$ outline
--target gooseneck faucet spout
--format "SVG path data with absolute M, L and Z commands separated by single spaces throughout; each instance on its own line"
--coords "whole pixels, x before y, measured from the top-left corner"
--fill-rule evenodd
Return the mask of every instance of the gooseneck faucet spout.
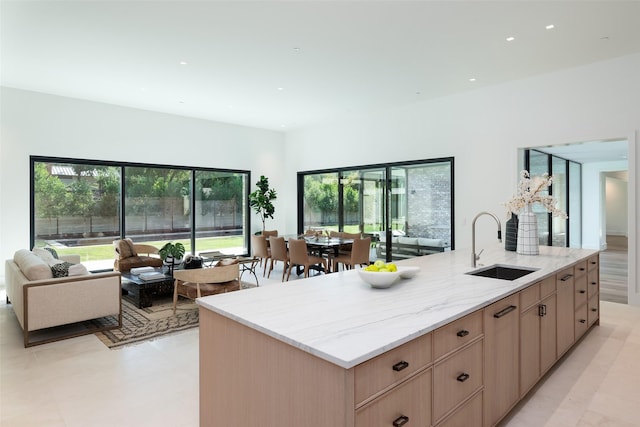
M 476 268 L 476 262 L 479 258 L 481 254 L 476 254 L 475 249 L 475 225 L 477 220 L 480 216 L 487 215 L 493 217 L 496 222 L 498 226 L 497 235 L 499 243 L 502 241 L 501 236 L 501 222 L 497 216 L 489 212 L 483 211 L 476 215 L 472 222 L 472 267 Z M 480 253 L 483 251 L 481 249 Z

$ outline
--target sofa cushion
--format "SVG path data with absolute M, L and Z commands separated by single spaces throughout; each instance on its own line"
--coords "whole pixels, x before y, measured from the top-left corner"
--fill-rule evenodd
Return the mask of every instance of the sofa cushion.
M 442 239 L 426 238 L 418 238 L 418 244 L 422 246 L 443 247 L 444 243 Z
M 32 249 L 32 253 L 39 257 L 41 259 L 48 264 L 52 264 L 51 263 L 56 261 L 57 257 L 54 257 L 52 253 L 44 248 L 39 248 L 35 247 Z
M 69 267 L 68 272 L 68 276 L 79 276 L 86 275 L 90 274 L 90 273 L 86 267 L 82 264 L 73 264 Z
M 53 275 L 49 264 L 31 252 L 25 249 L 21 249 L 14 254 L 14 262 L 17 264 L 21 271 L 28 280 L 41 280 L 53 278 Z
M 413 238 L 401 236 L 400 238 L 399 236 L 397 242 L 401 244 L 417 245 L 418 244 L 418 240 L 417 238 Z

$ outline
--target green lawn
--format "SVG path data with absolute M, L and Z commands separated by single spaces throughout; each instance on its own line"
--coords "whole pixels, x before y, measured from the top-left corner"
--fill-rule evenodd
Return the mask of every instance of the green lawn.
M 114 258 L 114 248 L 112 244 L 104 245 L 79 246 L 71 247 L 55 247 L 56 251 L 62 255 L 75 254 L 80 255 L 82 261 L 96 261 Z M 197 246 L 199 251 L 212 250 L 217 250 L 229 248 L 237 248 L 243 246 L 243 240 L 242 236 L 231 236 L 229 237 L 219 237 L 201 238 L 197 240 Z M 191 252 L 191 244 L 189 239 L 173 241 L 174 243 L 179 242 L 185 246 L 187 253 Z M 165 240 L 160 241 L 144 242 L 145 244 L 149 244 L 161 248 L 167 241 Z M 44 241 L 37 241 L 36 246 L 40 247 L 45 246 Z

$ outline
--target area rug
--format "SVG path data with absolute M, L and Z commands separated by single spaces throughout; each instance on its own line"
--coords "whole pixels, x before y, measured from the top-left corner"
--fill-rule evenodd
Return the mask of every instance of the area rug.
M 198 326 L 198 307 L 194 301 L 180 298 L 177 307 L 175 316 L 172 307 L 172 296 L 154 299 L 152 307 L 138 309 L 126 295 L 122 297 L 122 327 L 94 334 L 108 347 L 114 349 L 166 335 Z M 113 316 L 92 321 L 99 326 L 104 326 L 118 322 Z

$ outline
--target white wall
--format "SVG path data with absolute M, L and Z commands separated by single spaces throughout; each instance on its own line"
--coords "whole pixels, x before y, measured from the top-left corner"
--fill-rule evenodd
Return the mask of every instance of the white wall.
M 628 190 L 627 182 L 606 173 L 605 180 L 606 206 L 606 235 L 613 235 L 628 237 L 628 198 L 627 194 Z
M 16 249 L 29 247 L 29 156 L 33 155 L 88 159 L 250 170 L 252 191 L 261 174 L 268 176 L 272 185 L 278 189 L 289 177 L 283 167 L 280 154 L 283 149 L 284 137 L 283 133 L 224 124 L 37 93 L 2 87 L 0 94 L 1 119 L 0 142 L 0 252 L 2 260 L 12 257 Z M 287 209 L 276 199 L 276 219 L 269 224 L 282 229 L 286 220 Z M 252 220 L 252 229 L 261 230 L 261 221 L 256 215 Z M 2 263 L 0 275 L 4 275 L 4 261 Z
M 582 236 L 583 242 L 582 246 L 586 248 L 602 250 L 606 249 L 606 223 L 607 217 L 606 212 L 607 204 L 605 186 L 605 173 L 612 171 L 623 171 L 628 169 L 628 161 L 618 161 L 614 162 L 605 162 L 589 163 L 582 166 L 582 182 L 583 192 L 582 203 L 583 225 Z
M 311 170 L 337 166 L 354 166 L 374 163 L 455 156 L 456 249 L 470 248 L 471 220 L 476 213 L 486 210 L 502 214 L 502 203 L 511 197 L 517 184 L 517 149 L 522 148 L 615 138 L 627 139 L 630 145 L 629 169 L 637 168 L 638 161 L 635 147 L 640 121 L 640 85 L 636 82 L 640 72 L 640 55 L 636 54 L 582 67 L 387 110 L 353 116 L 287 134 L 288 148 L 295 160 L 291 174 L 298 170 Z M 478 247 L 495 240 L 492 224 L 479 224 Z M 636 220 L 638 193 L 635 174 L 630 179 L 631 220 Z M 630 283 L 636 282 L 635 263 L 630 263 Z M 295 191 L 287 191 L 291 198 L 287 203 L 294 203 Z M 636 250 L 629 254 L 637 261 Z

